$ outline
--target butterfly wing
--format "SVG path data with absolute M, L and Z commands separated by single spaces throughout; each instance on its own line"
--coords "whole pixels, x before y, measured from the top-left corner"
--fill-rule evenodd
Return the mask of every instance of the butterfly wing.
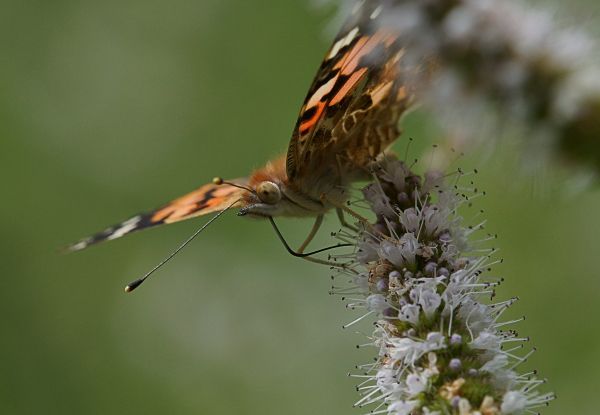
M 385 15 L 386 2 L 366 0 L 359 6 L 349 18 L 336 38 L 319 69 L 302 107 L 287 153 L 286 168 L 290 182 L 305 191 L 310 191 L 324 177 L 335 183 L 364 174 L 366 165 L 389 146 L 399 136 L 398 121 L 412 101 L 412 94 L 403 83 L 399 73 L 400 61 L 403 55 L 398 33 L 378 23 L 378 19 Z
M 167 224 L 223 210 L 231 206 L 241 206 L 243 203 L 241 199 L 246 191 L 237 187 L 226 184 L 216 185 L 211 183 L 203 186 L 183 196 L 178 198 L 155 210 L 133 216 L 125 221 L 110 227 L 98 233 L 83 239 L 69 246 L 67 250 L 76 251 L 106 240 L 112 240 L 133 232 L 163 224 Z M 236 184 L 245 185 L 248 180 L 244 178 L 230 181 Z

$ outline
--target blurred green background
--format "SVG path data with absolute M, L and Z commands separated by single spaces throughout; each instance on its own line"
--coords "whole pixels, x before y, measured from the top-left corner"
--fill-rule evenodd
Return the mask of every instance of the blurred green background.
M 354 347 L 363 337 L 340 326 L 357 315 L 345 310 L 339 298 L 328 296 L 328 269 L 288 257 L 267 224 L 228 215 L 210 228 L 151 282 L 131 296 L 122 293 L 124 284 L 150 268 L 202 223 L 200 219 L 138 234 L 73 255 L 58 255 L 58 247 L 197 187 L 214 176 L 237 177 L 285 150 L 302 99 L 329 41 L 323 31 L 330 17 L 303 1 L 196 0 L 0 1 L 0 174 L 2 178 L 0 290 L 0 414 L 240 414 L 362 414 L 351 406 L 357 396 L 346 373 L 371 355 Z M 528 315 L 518 330 L 531 338 L 540 351 L 530 360 L 560 396 L 544 414 L 598 414 L 596 395 L 600 387 L 600 307 L 599 230 L 600 192 L 597 187 L 575 192 L 567 180 L 545 173 L 530 177 L 519 173 L 518 148 L 503 144 L 490 159 L 474 153 L 459 162 L 465 168 L 479 167 L 478 185 L 489 193 L 477 206 L 487 210 L 488 230 L 501 234 L 497 244 L 506 263 L 496 270 L 506 278 L 498 298 L 519 295 L 522 300 L 512 309 L 512 316 Z M 407 134 L 416 138 L 415 153 L 436 141 L 435 129 L 427 115 L 416 113 L 405 122 Z M 597 3 L 581 1 L 556 7 L 558 15 L 568 12 L 594 29 L 589 17 L 600 13 Z M 289 238 L 297 243 L 307 231 L 309 221 L 281 221 Z M 329 217 L 327 230 L 335 230 L 338 222 Z M 326 231 L 315 245 L 328 243 Z

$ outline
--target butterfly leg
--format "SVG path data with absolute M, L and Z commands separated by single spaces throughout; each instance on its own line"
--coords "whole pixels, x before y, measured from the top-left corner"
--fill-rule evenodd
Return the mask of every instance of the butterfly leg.
M 344 211 L 340 208 L 336 208 L 336 212 L 341 226 L 349 229 L 353 231 L 354 232 L 358 232 L 359 230 L 357 227 L 347 222 L 344 215 Z
M 313 258 L 312 255 L 340 247 L 350 246 L 352 245 L 347 243 L 343 244 L 338 244 L 328 247 L 320 249 L 307 253 L 294 251 L 289 245 L 279 230 L 273 218 L 268 218 L 281 242 L 289 253 L 295 257 L 299 257 L 311 262 L 332 266 L 340 268 L 345 268 L 344 264 L 336 262 L 324 260 L 317 258 Z M 320 222 L 317 217 L 317 220 L 313 226 L 313 229 L 309 235 L 308 242 L 302 243 L 307 245 L 314 236 L 320 226 Z
M 368 221 L 363 217 L 349 208 L 338 203 L 334 203 L 328 199 L 326 194 L 321 194 L 321 202 L 327 202 L 331 204 L 336 207 L 336 212 L 340 223 L 342 227 L 345 227 L 357 233 L 359 230 L 357 227 L 347 222 L 343 213 L 346 212 L 351 216 L 355 218 L 361 222 L 368 223 Z M 342 177 L 343 171 L 342 165 L 343 161 L 349 161 L 346 155 L 338 153 L 336 157 L 339 181 L 338 185 L 342 187 Z
M 348 214 L 360 222 L 367 224 L 369 223 L 369 220 L 355 211 L 351 209 L 343 204 L 335 202 L 329 199 L 325 193 L 324 193 L 319 197 L 323 203 L 327 203 L 335 207 L 338 212 L 338 218 L 339 216 L 339 211 L 344 212 Z M 345 223 L 345 218 L 344 221 Z
M 299 253 L 303 253 L 306 248 L 313 239 L 317 233 L 323 221 L 324 215 L 320 214 L 322 215 L 317 216 L 317 217 L 309 234 L 308 235 L 305 240 L 298 249 L 297 252 Z

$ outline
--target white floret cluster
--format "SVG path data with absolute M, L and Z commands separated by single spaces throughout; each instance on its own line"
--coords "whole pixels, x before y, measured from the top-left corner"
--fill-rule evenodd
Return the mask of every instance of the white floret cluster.
M 345 295 L 349 308 L 365 310 L 363 314 L 347 327 L 369 316 L 378 319 L 368 345 L 377 348 L 377 359 L 373 362 L 358 366 L 360 373 L 352 374 L 362 382 L 356 387 L 362 395 L 355 406 L 369 407 L 370 413 L 395 415 L 472 414 L 491 415 L 531 413 L 554 398 L 554 394 L 540 394 L 537 389 L 544 381 L 536 378 L 534 372 L 518 374 L 517 367 L 533 353 L 518 353 L 529 340 L 506 327 L 518 321 L 500 321 L 501 314 L 517 300 L 493 301 L 494 289 L 501 281 L 488 275 L 492 266 L 501 261 L 492 259 L 494 249 L 477 247 L 496 236 L 484 236 L 478 241 L 472 241 L 472 235 L 482 232 L 483 222 L 471 227 L 464 226 L 456 210 L 463 204 L 468 204 L 478 194 L 473 190 L 447 184 L 449 180 L 455 180 L 466 175 L 461 172 L 446 177 L 433 171 L 422 176 L 414 175 L 404 163 L 389 157 L 379 165 L 374 182 L 363 189 L 364 197 L 377 218 L 374 224 L 367 224 L 353 237 L 358 251 L 339 270 L 341 275 L 350 276 L 351 286 L 333 289 Z M 347 241 L 350 236 L 340 236 Z
M 434 67 L 424 72 L 427 76 L 419 80 L 422 87 L 421 100 L 441 116 L 440 125 L 452 132 L 451 136 L 462 140 L 477 140 L 494 134 L 481 134 L 481 121 L 485 116 L 499 131 L 522 130 L 521 135 L 527 138 L 528 156 L 559 155 L 564 158 L 590 161 L 600 167 L 600 147 L 597 143 L 600 132 L 600 71 L 594 60 L 594 41 L 581 30 L 574 28 L 560 28 L 550 13 L 541 9 L 526 8 L 522 1 L 508 0 L 392 0 L 392 11 L 381 23 L 399 30 L 406 45 L 408 65 L 412 67 L 417 63 L 434 62 Z
M 554 16 L 542 9 L 528 7 L 520 0 L 361 0 L 356 7 L 385 7 L 385 11 L 372 24 L 399 33 L 406 53 L 401 59 L 407 84 L 418 89 L 420 101 L 434 111 L 441 127 L 448 131 L 455 147 L 503 133 L 516 132 L 526 138 L 528 155 L 538 157 L 547 155 L 592 163 L 600 169 L 600 69 L 597 64 L 596 48 L 592 38 L 579 28 L 558 26 Z M 486 124 L 491 131 L 481 132 L 481 124 Z

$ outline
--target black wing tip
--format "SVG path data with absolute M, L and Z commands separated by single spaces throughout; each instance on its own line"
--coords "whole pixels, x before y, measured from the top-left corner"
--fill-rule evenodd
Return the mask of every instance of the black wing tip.
M 93 244 L 93 240 L 92 242 L 89 238 L 86 238 L 74 243 L 59 248 L 59 253 L 63 254 L 67 254 L 83 250 L 84 249 Z
M 162 222 L 153 223 L 148 221 L 149 216 L 145 214 L 138 214 L 121 223 L 112 226 L 104 230 L 93 235 L 66 246 L 63 250 L 65 253 L 80 251 L 88 247 L 102 242 L 119 238 L 135 231 L 153 226 L 162 223 Z

